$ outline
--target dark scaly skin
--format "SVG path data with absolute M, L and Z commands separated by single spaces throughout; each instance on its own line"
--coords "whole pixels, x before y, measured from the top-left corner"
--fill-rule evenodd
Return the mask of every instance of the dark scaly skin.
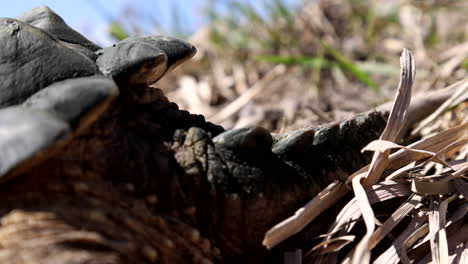
M 47 213 L 46 220 L 40 220 L 41 225 L 28 227 L 29 232 L 40 234 L 46 231 L 46 238 L 29 239 L 35 250 L 19 247 L 12 242 L 2 249 L 10 261 L 16 260 L 14 256 L 29 256 L 44 263 L 51 263 L 53 256 L 63 256 L 81 263 L 92 260 L 96 263 L 150 263 L 155 250 L 161 263 L 188 263 L 206 260 L 217 262 L 256 261 L 264 258 L 267 252 L 261 247 L 261 240 L 266 229 L 291 213 L 320 190 L 321 186 L 367 161 L 366 157 L 357 159 L 354 165 L 349 165 L 349 159 L 360 157 L 358 146 L 367 142 L 355 142 L 341 154 L 332 148 L 324 151 L 336 133 L 324 132 L 341 126 L 337 124 L 314 131 L 325 136 L 314 143 L 331 166 L 316 173 L 301 165 L 300 159 L 289 160 L 271 151 L 271 144 L 278 144 L 269 139 L 269 133 L 260 129 L 245 130 L 221 136 L 222 128 L 206 122 L 202 117 L 179 110 L 175 104 L 169 102 L 158 89 L 139 87 L 119 96 L 95 124 L 71 141 L 62 152 L 28 172 L 0 186 L 0 190 L 7 198 L 0 201 L 3 219 L 17 219 L 0 229 L 0 241 L 7 238 L 21 240 L 28 234 L 21 227 L 24 220 L 45 217 L 40 213 Z M 383 119 L 377 115 L 362 119 L 356 129 L 376 128 Z M 336 145 L 346 145 L 353 134 L 352 129 L 342 128 L 343 135 Z M 315 152 L 305 147 L 303 160 Z M 2 231 L 16 230 L 13 236 Z M 228 139 L 229 144 L 223 143 L 223 137 Z M 372 139 L 378 134 L 368 133 Z M 340 163 L 346 157 L 347 164 Z M 19 212 L 21 217 L 13 217 Z M 45 252 L 55 252 L 51 256 Z M 195 239 L 199 233 L 201 238 Z

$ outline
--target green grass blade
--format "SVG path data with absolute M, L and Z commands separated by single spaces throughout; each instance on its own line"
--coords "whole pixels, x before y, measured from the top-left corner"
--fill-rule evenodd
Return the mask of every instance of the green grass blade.
M 326 52 L 332 56 L 336 61 L 336 62 L 343 71 L 347 72 L 353 76 L 357 79 L 362 82 L 368 86 L 373 90 L 378 93 L 380 92 L 380 88 L 377 85 L 372 79 L 369 75 L 362 71 L 355 65 L 336 50 L 322 41 L 320 41 L 321 45 L 325 48 Z
M 125 29 L 117 22 L 113 22 L 109 25 L 109 29 L 108 29 L 111 36 L 118 40 L 122 40 L 129 37 L 129 35 Z

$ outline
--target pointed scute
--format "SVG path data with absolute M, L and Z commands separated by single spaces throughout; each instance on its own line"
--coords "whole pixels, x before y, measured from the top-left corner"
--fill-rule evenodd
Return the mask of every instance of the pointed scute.
M 182 63 L 191 58 L 195 55 L 197 50 L 193 45 L 188 42 L 181 39 L 175 37 L 165 36 L 140 36 L 142 37 L 130 38 L 123 40 L 123 42 L 142 42 L 158 48 L 162 50 L 167 55 L 168 59 L 167 66 L 169 71 Z
M 3 107 L 21 103 L 33 94 L 54 82 L 74 77 L 95 75 L 100 73 L 93 61 L 86 57 L 64 46 L 60 41 L 43 31 L 21 21 L 14 19 L 0 19 L 0 107 Z
M 67 123 L 45 112 L 39 111 L 35 109 L 30 109 L 22 107 L 7 107 L 0 110 L 0 181 L 5 180 L 5 176 L 14 170 L 27 165 L 28 161 L 32 160 L 46 154 L 70 134 L 70 129 Z
M 128 38 L 100 51 L 100 54 L 96 62 L 100 70 L 106 75 L 113 77 L 116 82 L 120 84 L 143 84 L 147 85 L 155 83 L 166 73 L 190 58 L 196 53 L 195 47 L 186 41 L 176 38 L 164 36 L 147 36 L 141 37 Z
M 17 18 L 18 19 L 43 30 L 47 32 L 56 37 L 62 41 L 73 44 L 77 44 L 90 50 L 94 52 L 100 49 L 100 47 L 79 33 L 68 26 L 62 18 L 48 7 L 46 6 L 40 6 L 32 9 L 24 13 Z
M 167 70 L 167 55 L 160 49 L 142 42 L 120 42 L 110 47 L 103 49 L 96 62 L 101 72 L 106 75 L 111 77 L 119 84 L 123 84 L 123 86 L 127 84 L 134 85 L 143 84 L 143 85 L 155 83 Z
M 23 106 L 48 112 L 71 124 L 74 129 L 82 120 L 92 115 L 99 115 L 96 111 L 99 107 L 118 95 L 119 91 L 114 81 L 104 76 L 95 76 L 91 77 L 85 77 L 70 79 L 54 83 L 33 95 L 24 102 Z

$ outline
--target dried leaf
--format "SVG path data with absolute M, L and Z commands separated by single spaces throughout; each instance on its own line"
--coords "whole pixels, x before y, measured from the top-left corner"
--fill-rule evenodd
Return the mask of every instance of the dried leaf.
M 465 162 L 465 163 L 453 173 L 453 177 L 456 178 L 465 176 L 468 172 L 468 162 Z
M 397 209 L 381 227 L 376 230 L 370 239 L 369 244 L 369 249 L 372 250 L 392 229 L 420 203 L 423 199 L 423 197 L 418 195 L 413 195 L 408 198 L 408 200 Z M 345 258 L 343 261 L 345 264 L 349 258 L 353 255 L 354 251 L 351 251 Z
M 453 185 L 453 181 L 447 180 L 423 180 L 418 177 L 416 177 L 411 180 L 411 190 L 416 193 L 427 195 L 441 195 L 453 192 L 455 191 L 455 186 Z
M 318 255 L 319 254 L 324 254 L 338 251 L 345 246 L 354 241 L 355 237 L 354 235 L 346 235 L 344 236 L 336 237 L 320 243 L 312 248 L 306 255 L 306 256 L 311 254 L 313 253 Z
M 464 123 L 446 130 L 432 136 L 420 140 L 406 147 L 410 148 L 429 151 L 437 151 L 464 137 L 468 130 L 468 122 Z M 416 160 L 421 159 L 421 154 L 413 152 L 408 151 L 405 149 L 397 151 L 390 156 L 390 162 L 388 166 L 389 169 L 397 169 L 402 167 Z
M 400 58 L 401 73 L 399 86 L 397 92 L 386 126 L 380 138 L 380 139 L 390 141 L 396 141 L 401 130 L 402 129 L 407 117 L 407 112 L 411 99 L 411 90 L 415 74 L 415 69 L 414 60 L 411 51 L 407 49 L 404 49 Z M 386 168 L 389 162 L 388 157 L 390 153 L 390 149 L 383 152 L 375 152 L 371 162 L 369 171 L 364 180 L 363 185 L 365 189 L 378 182 L 381 175 Z
M 409 188 L 408 184 L 389 181 L 377 184 L 366 190 L 366 194 L 371 204 L 388 200 L 393 198 L 400 197 L 408 196 L 412 193 Z M 334 223 L 327 233 L 327 239 L 331 237 L 331 235 L 341 230 L 341 233 L 348 233 L 353 227 L 356 220 L 360 218 L 361 214 L 356 198 L 353 198 L 340 212 L 337 217 Z
M 451 107 L 453 103 L 457 101 L 458 98 L 465 96 L 468 92 L 468 81 L 463 81 L 465 82 L 461 83 L 453 95 L 448 99 L 435 111 L 428 117 L 422 121 L 420 123 L 411 133 L 412 136 L 419 134 L 422 129 L 427 126 L 432 122 L 445 111 L 450 107 Z
M 266 233 L 262 244 L 269 249 L 275 246 L 287 238 L 299 232 L 317 216 L 333 204 L 334 204 L 345 195 L 348 191 L 347 187 L 342 183 L 334 182 L 328 186 L 303 207 L 296 211 L 294 215 L 276 225 L 269 230 Z
M 413 195 L 409 197 L 407 201 L 400 206 L 380 228 L 376 230 L 376 232 L 372 235 L 371 240 L 369 244 L 370 249 L 374 248 L 392 229 L 420 203 L 424 199 L 425 198 L 419 195 Z
M 441 132 L 430 137 L 425 138 L 418 141 L 412 144 L 407 146 L 408 148 L 431 151 L 436 151 L 442 149 L 448 145 L 464 137 L 468 130 L 468 122 L 464 123 Z M 389 159 L 389 163 L 387 167 L 388 170 L 395 170 L 405 166 L 412 162 L 419 160 L 427 156 L 423 155 L 417 152 L 412 152 L 405 149 L 402 149 L 390 155 Z M 365 172 L 369 169 L 370 165 L 369 165 L 362 168 L 356 172 L 351 175 L 345 182 L 348 183 L 355 177 L 360 174 Z
M 352 184 L 355 196 L 355 198 L 357 201 L 365 223 L 366 227 L 366 233 L 356 247 L 352 258 L 350 262 L 354 264 L 365 263 L 370 263 L 370 250 L 368 246 L 369 242 L 371 236 L 374 231 L 375 225 L 375 217 L 371 206 L 367 197 L 364 189 L 360 182 L 363 175 L 361 177 L 357 177 L 352 180 Z
M 382 140 L 375 140 L 371 142 L 365 147 L 364 147 L 362 151 L 376 151 L 382 153 L 383 153 L 392 149 L 404 149 L 408 151 L 418 153 L 421 159 L 430 158 L 425 162 L 433 161 L 448 167 L 450 167 L 450 165 L 445 162 L 446 161 L 441 160 L 437 154 L 433 152 L 424 150 L 420 150 L 408 147 L 403 146 L 390 141 Z M 440 153 L 440 154 L 444 153 L 449 150 L 445 149 L 445 151 Z M 460 146 L 457 144 L 454 147 Z M 463 140 L 462 143 L 464 143 Z
M 417 162 L 413 162 L 395 171 L 385 178 L 385 181 L 391 181 L 396 180 L 396 179 L 408 174 L 411 172 L 417 171 L 421 170 L 424 166 L 424 164 L 418 164 L 417 166 Z
M 279 77 L 287 71 L 284 65 L 277 65 L 265 75 L 262 79 L 258 81 L 249 89 L 236 99 L 230 103 L 220 111 L 213 116 L 208 118 L 211 122 L 218 123 L 226 119 L 232 115 L 240 110 L 243 106 L 249 102 L 255 97 L 259 95 L 265 88 L 269 86 L 270 83 L 274 81 Z
M 430 206 L 429 217 L 429 229 L 431 250 L 432 260 L 437 263 L 448 263 L 448 252 L 447 239 L 445 229 L 445 218 L 447 207 L 447 199 L 441 202 L 439 196 L 434 196 Z
M 398 263 L 399 260 L 403 263 L 410 263 L 409 259 L 405 250 L 405 243 L 411 235 L 412 235 L 426 223 L 427 219 L 426 215 L 423 213 L 417 213 L 413 218 L 404 231 L 395 239 L 390 247 L 376 259 L 375 258 L 374 264 Z
M 382 134 L 381 139 L 392 141 L 396 141 L 398 137 L 399 133 L 405 122 L 407 117 L 407 112 L 411 99 L 411 90 L 415 76 L 416 70 L 413 56 L 410 50 L 405 48 L 402 53 L 400 60 L 400 81 L 394 103 L 388 119 L 387 125 Z

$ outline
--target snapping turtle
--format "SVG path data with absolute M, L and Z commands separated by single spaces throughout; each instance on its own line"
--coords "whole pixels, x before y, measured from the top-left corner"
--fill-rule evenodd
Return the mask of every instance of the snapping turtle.
M 226 131 L 221 127 L 205 121 L 203 117 L 179 110 L 176 104 L 169 102 L 159 89 L 147 86 L 157 81 L 169 71 L 192 56 L 196 51 L 192 45 L 177 38 L 158 36 L 129 38 L 107 48 L 102 49 L 66 25 L 62 19 L 47 7 L 39 7 L 28 12 L 16 19 L 0 19 L 0 181 L 0 263 L 158 263 L 265 262 L 268 254 L 270 264 L 281 259 L 263 249 L 261 241 L 266 230 L 289 215 L 332 181 L 343 178 L 368 162 L 371 155 L 360 153 L 362 147 L 379 136 L 385 125 L 385 113 L 371 113 L 317 128 L 308 128 L 275 136 L 261 128 L 248 128 Z M 321 225 L 316 223 L 309 226 L 313 236 L 321 233 Z
M 150 36 L 129 38 L 102 49 L 66 25 L 60 17 L 47 7 L 40 7 L 27 12 L 16 19 L 0 19 L 0 98 L 0 191 L 3 197 L 0 201 L 0 262 L 45 263 L 72 261 L 76 263 L 139 263 L 159 261 L 163 263 L 209 263 L 213 261 L 233 262 L 266 254 L 260 243 L 265 230 L 284 217 L 320 189 L 307 169 L 288 161 L 291 149 L 306 153 L 320 147 L 320 142 L 308 150 L 304 142 L 313 143 L 314 129 L 292 137 L 296 140 L 275 139 L 263 128 L 249 128 L 224 132 L 222 127 L 205 122 L 204 118 L 178 109 L 177 105 L 170 103 L 158 89 L 149 87 L 166 73 L 194 55 L 197 49 L 181 39 L 163 36 Z

